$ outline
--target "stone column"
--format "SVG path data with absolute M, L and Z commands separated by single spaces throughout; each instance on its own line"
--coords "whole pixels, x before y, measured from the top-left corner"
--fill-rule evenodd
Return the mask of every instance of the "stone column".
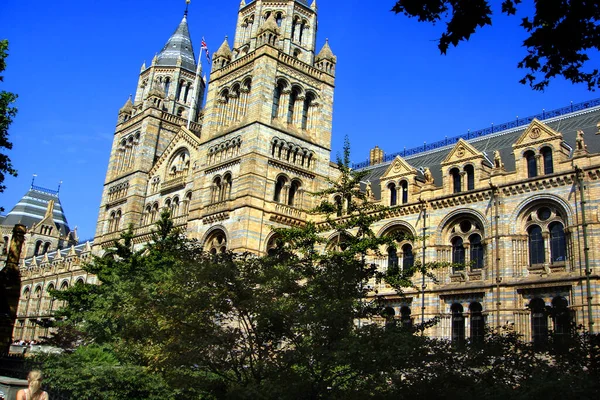
M 249 94 L 250 90 L 247 88 L 242 88 L 241 91 L 241 95 L 242 101 L 241 99 L 242 106 L 240 115 L 238 119 L 239 120 L 243 119 L 246 116 L 248 107 Z
M 302 121 L 304 106 L 305 97 L 299 95 L 296 99 L 294 105 L 293 118 L 293 122 L 292 120 L 293 125 L 300 129 L 302 128 Z
M 461 171 L 459 172 L 461 179 L 461 185 L 460 190 L 461 192 L 465 192 L 467 187 L 467 183 L 465 178 L 467 174 L 466 173 L 465 171 Z
M 536 160 L 537 174 L 537 176 L 541 176 L 544 174 L 544 170 L 543 159 L 540 153 L 535 155 Z
M 283 122 L 287 122 L 287 116 L 289 105 L 291 90 L 287 89 L 281 91 L 280 99 L 277 114 L 278 119 Z

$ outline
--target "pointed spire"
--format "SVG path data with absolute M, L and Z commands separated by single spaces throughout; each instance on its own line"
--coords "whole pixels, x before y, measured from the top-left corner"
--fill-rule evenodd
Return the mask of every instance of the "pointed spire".
M 156 65 L 156 64 L 158 60 L 158 54 L 155 54 L 155 55 L 152 60 L 151 64 L 152 66 Z
M 48 252 L 45 252 L 43 256 L 41 264 L 42 263 L 48 263 L 49 261 Z
M 21 260 L 21 265 L 20 269 L 26 269 L 27 267 L 26 263 L 24 258 L 22 259 Z
M 86 252 L 91 252 L 92 248 L 91 249 L 91 245 L 89 241 L 86 241 L 85 247 L 83 251 Z
M 48 203 L 44 218 L 51 218 L 53 214 L 54 204 L 55 204 L 54 200 L 49 200 Z
M 53 261 L 55 260 L 59 260 L 63 259 L 62 254 L 60 249 L 57 249 L 55 256 L 54 255 Z
M 316 11 L 318 9 L 317 5 L 317 1 L 315 0 L 313 0 L 313 1 L 310 7 L 311 7 L 312 10 Z
M 193 49 L 187 21 L 187 13 L 185 13 L 178 27 L 168 40 L 164 47 L 158 55 L 156 65 L 163 66 L 178 66 L 178 59 L 181 58 L 181 67 L 182 67 L 194 73 L 196 66 L 195 57 Z
M 68 255 L 71 256 L 75 256 L 77 255 L 75 250 L 75 246 L 73 245 L 71 245 Z
M 245 0 L 241 0 L 240 5 L 240 9 L 246 6 L 246 4 Z
M 37 261 L 37 257 L 33 256 L 31 260 L 30 265 L 31 266 L 37 267 L 38 265 Z
M 133 108 L 132 98 L 131 94 L 130 94 L 128 99 L 124 105 L 119 111 L 119 113 L 131 113 L 131 112 Z
M 229 59 L 229 61 L 232 57 L 232 53 L 230 47 L 228 43 L 228 38 L 226 35 L 224 41 L 222 44 L 214 55 L 213 58 L 223 57 Z
M 141 67 L 140 73 L 141 72 L 142 72 L 146 70 L 147 69 L 146 64 L 146 62 L 144 61 Z
M 326 39 L 326 41 L 324 45 L 318 54 L 315 59 L 315 61 L 318 61 L 322 59 L 327 59 L 334 62 L 334 63 L 337 62 L 337 58 L 333 53 L 329 45 L 328 39 Z

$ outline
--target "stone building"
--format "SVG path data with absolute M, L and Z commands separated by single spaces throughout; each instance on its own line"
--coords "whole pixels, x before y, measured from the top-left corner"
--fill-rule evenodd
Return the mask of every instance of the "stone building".
M 307 193 L 326 187 L 328 177 L 336 177 L 335 167 L 330 161 L 333 94 L 337 60 L 328 43 L 316 52 L 317 5 L 303 0 L 257 0 L 240 4 L 235 36 L 231 46 L 227 37 L 212 58 L 210 80 L 206 86 L 201 66 L 196 63 L 186 15 L 150 66 L 142 65 L 135 96 L 120 109 L 106 176 L 93 248 L 100 255 L 132 223 L 136 244 L 146 242 L 162 208 L 170 209 L 175 223 L 213 252 L 228 250 L 265 254 L 273 243 L 272 227 L 302 225 L 309 217 L 304 211 L 315 202 Z M 384 271 L 389 265 L 408 266 L 417 260 L 450 262 L 453 266 L 433 271 L 436 279 L 415 277 L 416 287 L 400 299 L 388 286 L 372 284 L 378 295 L 385 295 L 390 309 L 407 324 L 438 316 L 442 321 L 428 331 L 429 335 L 458 339 L 480 336 L 483 325 L 510 325 L 530 339 L 540 337 L 548 329 L 563 331 L 571 321 L 587 325 L 590 308 L 598 320 L 598 198 L 600 194 L 600 139 L 596 135 L 600 118 L 600 101 L 560 110 L 390 156 L 375 146 L 367 163 L 356 167 L 368 171 L 366 186 L 376 201 L 394 208 L 390 217 L 375 227 L 381 236 L 398 229 L 426 240 L 408 240 L 383 251 L 384 257 L 370 257 Z M 43 300 L 48 288 L 80 280 L 94 282 L 77 267 L 93 250 L 89 244 L 25 261 L 21 303 L 32 304 L 31 293 L 40 293 L 33 303 L 50 315 L 53 304 Z M 45 332 L 15 327 L 15 338 L 35 338 Z M 585 280 L 585 253 L 589 261 L 589 283 Z M 583 193 L 577 185 L 582 178 Z M 205 106 L 200 106 L 207 90 Z

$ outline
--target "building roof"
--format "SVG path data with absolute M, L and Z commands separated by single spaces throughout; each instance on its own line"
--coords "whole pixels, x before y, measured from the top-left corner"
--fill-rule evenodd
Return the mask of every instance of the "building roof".
M 2 225 L 9 226 L 13 226 L 16 224 L 22 224 L 29 228 L 43 220 L 50 201 L 54 200 L 53 215 L 53 220 L 59 230 L 61 235 L 67 235 L 70 231 L 67 220 L 58 196 L 58 191 L 48 189 L 32 185 L 25 195 L 19 201 L 6 216 L 2 222 Z
M 173 67 L 177 66 L 179 58 L 181 61 L 181 67 L 193 72 L 196 70 L 196 63 L 187 21 L 187 17 L 185 14 L 182 20 L 176 30 L 167 42 L 157 57 L 156 66 L 168 66 Z
M 369 172 L 362 180 L 371 182 L 374 196 L 379 199 L 381 189 L 379 183 L 379 179 L 386 171 L 397 155 L 402 156 L 405 161 L 419 171 L 420 176 L 425 168 L 429 168 L 435 180 L 435 186 L 441 186 L 443 172 L 440 165 L 455 146 L 460 138 L 464 139 L 480 152 L 487 156 L 488 160 L 492 161 L 494 151 L 499 150 L 502 160 L 507 171 L 515 171 L 516 167 L 512 146 L 526 130 L 529 124 L 475 137 L 469 139 L 468 134 L 453 138 L 446 139 L 447 145 L 441 147 L 442 141 L 432 145 L 437 148 L 428 150 L 426 145 L 421 152 L 414 151 L 417 149 L 404 150 L 404 157 L 403 152 L 391 154 L 385 158 L 386 162 L 371 166 L 355 165 L 356 169 Z M 597 125 L 600 121 L 600 101 L 593 101 L 594 106 L 544 119 L 537 117 L 543 123 L 563 135 L 563 141 L 575 149 L 577 131 L 582 130 L 585 135 L 585 141 L 591 153 L 600 153 L 600 136 L 596 135 L 597 131 Z M 529 122 L 534 118 L 530 117 Z

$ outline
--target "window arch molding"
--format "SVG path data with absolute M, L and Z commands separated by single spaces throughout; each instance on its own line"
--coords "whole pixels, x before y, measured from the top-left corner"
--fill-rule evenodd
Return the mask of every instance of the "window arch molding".
M 472 209 L 463 208 L 461 209 L 455 210 L 446 215 L 439 224 L 437 230 L 435 237 L 437 243 L 444 243 L 451 238 L 448 235 L 449 225 L 454 224 L 459 219 L 466 219 L 470 218 L 480 224 L 483 232 L 490 232 L 490 227 L 488 219 L 480 212 Z
M 167 164 L 168 166 L 165 172 L 165 179 L 172 179 L 176 177 L 185 175 L 189 172 L 191 163 L 191 157 L 189 149 L 185 146 L 181 146 L 174 151 L 169 159 Z
M 550 207 L 554 207 L 559 213 L 562 218 L 565 227 L 573 225 L 574 214 L 570 205 L 558 196 L 551 194 L 538 194 L 540 195 L 535 195 L 521 202 L 514 210 L 509 220 L 514 221 L 518 223 L 509 225 L 510 234 L 516 235 L 523 234 L 526 229 L 526 222 L 527 217 L 533 208 L 541 207 L 543 205 Z
M 229 249 L 229 245 L 230 241 L 227 231 L 222 225 L 218 225 L 210 228 L 204 235 L 201 242 L 202 246 L 205 251 L 210 252 L 214 254 L 221 253 Z
M 328 237 L 326 241 L 325 248 L 328 251 L 344 251 L 346 247 L 345 248 L 344 244 L 347 240 L 353 236 L 347 232 L 335 232 Z
M 470 213 L 456 214 L 452 219 L 449 219 L 443 227 L 442 237 L 439 243 L 452 247 L 450 256 L 453 264 L 460 264 L 453 267 L 455 273 L 467 270 L 479 270 L 485 267 L 486 249 L 485 241 L 486 239 L 486 229 L 482 219 L 476 217 Z
M 380 249 L 381 254 L 387 255 L 387 268 L 394 268 L 407 269 L 413 267 L 415 259 L 415 252 L 419 245 L 414 243 L 414 231 L 411 226 L 405 223 L 395 223 L 393 224 L 388 224 L 386 229 L 380 230 L 379 237 L 400 235 L 400 237 L 396 239 L 394 244 L 388 245 L 382 245 Z

